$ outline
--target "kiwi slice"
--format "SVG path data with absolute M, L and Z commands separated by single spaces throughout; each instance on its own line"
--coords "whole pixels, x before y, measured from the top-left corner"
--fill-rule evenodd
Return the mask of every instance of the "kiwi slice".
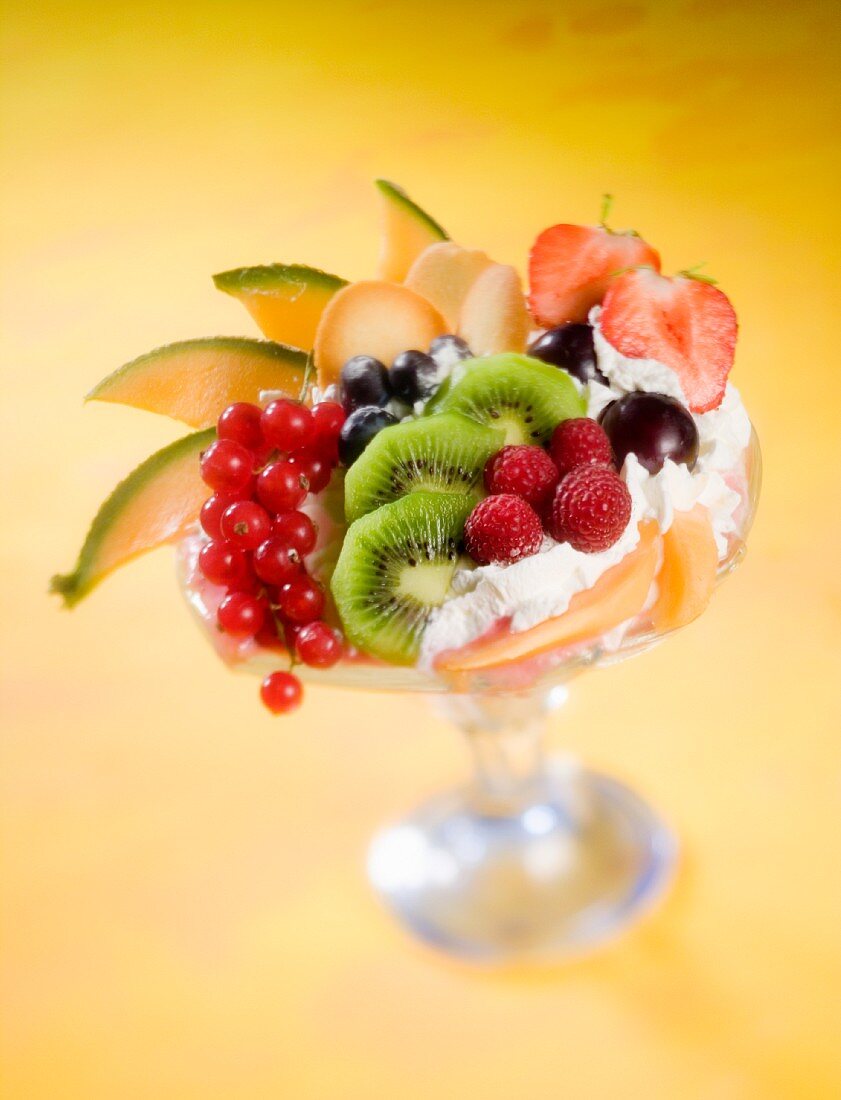
M 433 610 L 445 601 L 458 560 L 465 521 L 473 503 L 469 496 L 416 491 L 358 518 L 348 529 L 330 585 L 347 638 L 362 651 L 394 664 L 409 665 L 416 661 L 423 632 Z
M 561 369 L 523 355 L 505 353 L 476 359 L 460 364 L 464 375 L 446 394 L 438 406 L 442 413 L 459 412 L 484 424 L 504 429 L 504 444 L 543 444 L 547 442 L 557 424 L 566 419 L 585 415 L 585 404 L 569 375 Z
M 479 483 L 487 459 L 502 447 L 502 432 L 455 413 L 443 414 L 437 416 L 408 421 L 386 428 L 378 433 L 347 472 L 345 483 L 345 510 L 348 523 L 373 510 L 413 491 L 468 493 Z

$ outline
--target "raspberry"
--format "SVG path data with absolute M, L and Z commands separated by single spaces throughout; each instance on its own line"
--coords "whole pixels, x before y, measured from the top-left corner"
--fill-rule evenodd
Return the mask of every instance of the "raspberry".
M 598 422 L 589 418 L 573 418 L 561 422 L 556 428 L 552 436 L 549 451 L 562 480 L 572 469 L 587 465 L 614 466 L 614 457 L 610 442 L 604 430 Z
M 558 471 L 553 461 L 541 447 L 526 445 L 510 445 L 504 447 L 487 461 L 484 472 L 484 485 L 489 494 L 513 494 L 522 498 L 539 512 L 551 497 L 559 478 Z
M 466 548 L 471 557 L 479 564 L 502 563 L 511 563 L 533 554 L 539 549 L 543 536 L 541 522 L 536 512 L 524 499 L 510 494 L 501 494 L 487 497 L 474 507 L 465 524 Z
M 550 534 L 559 542 L 568 542 L 574 549 L 587 553 L 599 552 L 607 549 L 617 541 L 627 526 L 631 513 L 631 497 L 628 488 L 615 471 L 607 467 L 591 465 L 577 467 L 563 479 L 557 489 L 549 513 L 547 526 Z

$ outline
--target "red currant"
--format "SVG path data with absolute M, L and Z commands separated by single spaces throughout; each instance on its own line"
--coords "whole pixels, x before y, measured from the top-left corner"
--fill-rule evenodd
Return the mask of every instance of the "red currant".
M 235 441 L 250 450 L 256 451 L 264 445 L 261 423 L 262 410 L 256 405 L 245 402 L 236 402 L 225 409 L 220 416 L 217 423 L 217 435 L 219 439 L 227 439 Z
M 205 578 L 213 584 L 229 587 L 247 576 L 249 572 L 245 552 L 228 542 L 212 540 L 204 545 L 199 554 L 199 567 Z
M 242 575 L 229 582 L 227 586 L 228 595 L 235 592 L 256 596 L 261 595 L 265 584 L 258 578 L 253 570 L 250 560 L 252 555 L 246 553 L 246 566 Z
M 251 479 L 253 467 L 253 454 L 237 442 L 227 439 L 215 440 L 202 454 L 200 461 L 201 475 L 206 484 L 214 490 L 229 493 L 237 493 L 246 487 Z
M 254 553 L 253 568 L 258 577 L 266 583 L 273 585 L 282 585 L 294 579 L 301 570 L 300 555 L 285 539 L 270 537 L 261 544 Z
M 323 611 L 325 600 L 323 591 L 310 577 L 304 575 L 294 578 L 282 588 L 278 599 L 281 615 L 289 621 L 300 624 L 311 623 L 320 617 Z
M 315 621 L 301 627 L 295 640 L 296 653 L 303 663 L 312 667 L 327 668 L 336 664 L 342 656 L 342 643 L 338 633 L 324 622 Z
M 286 648 L 278 632 L 278 628 L 272 615 L 267 615 L 263 625 L 255 636 L 255 641 L 263 648 L 273 649 L 282 651 Z
M 309 445 L 314 436 L 314 427 L 312 414 L 308 408 L 299 402 L 284 398 L 271 402 L 263 412 L 261 419 L 262 431 L 266 442 L 285 452 L 290 452 Z
M 266 613 L 266 602 L 248 593 L 234 592 L 223 598 L 217 612 L 217 623 L 221 630 L 234 637 L 250 637 L 256 634 L 264 624 Z
M 324 401 L 319 403 L 314 407 L 312 412 L 315 429 L 315 436 L 313 442 L 314 449 L 334 466 L 338 464 L 338 441 L 340 432 L 346 418 L 342 405 L 333 401 Z
M 203 529 L 211 539 L 218 540 L 222 538 L 220 523 L 222 515 L 229 506 L 237 498 L 231 495 L 217 492 L 207 499 L 202 507 L 200 514 L 200 522 Z
M 276 514 L 296 509 L 304 500 L 309 489 L 309 482 L 302 468 L 289 461 L 283 460 L 269 464 L 258 476 L 256 488 L 257 497 L 265 507 Z
M 296 653 L 296 644 L 297 636 L 303 628 L 301 625 L 293 623 L 284 623 L 284 636 L 286 647 L 290 654 Z
M 272 528 L 272 520 L 264 508 L 252 501 L 237 501 L 229 505 L 223 514 L 220 525 L 223 537 L 245 550 L 254 550 L 270 535 Z
M 302 471 L 307 480 L 310 492 L 318 493 L 327 487 L 331 478 L 333 465 L 328 457 L 318 451 L 310 449 L 305 449 L 297 452 L 291 456 L 289 461 Z
M 286 542 L 296 550 L 302 558 L 313 550 L 317 540 L 317 533 L 315 525 L 308 515 L 298 510 L 279 514 L 273 522 L 273 535 Z
M 291 673 L 283 671 L 277 671 L 270 674 L 263 680 L 260 690 L 262 700 L 265 706 L 274 714 L 284 714 L 295 710 L 301 703 L 303 690 L 300 680 Z

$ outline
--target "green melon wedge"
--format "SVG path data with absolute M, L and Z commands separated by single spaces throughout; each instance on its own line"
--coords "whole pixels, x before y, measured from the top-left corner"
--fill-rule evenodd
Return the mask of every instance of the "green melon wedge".
M 210 493 L 200 476 L 199 454 L 215 439 L 215 429 L 209 429 L 187 436 L 163 448 L 148 458 L 120 483 L 99 509 L 83 545 L 73 572 L 52 577 L 50 591 L 61 595 L 66 607 L 73 607 L 112 571 L 143 553 L 177 539 L 196 521 L 202 504 Z
M 403 282 L 415 260 L 431 244 L 449 239 L 447 232 L 411 199 L 400 186 L 379 178 L 375 183 L 381 198 L 381 208 L 383 232 L 378 274 L 380 278 L 395 282 Z
M 166 415 L 197 428 L 210 427 L 229 404 L 239 401 L 258 402 L 261 390 L 278 390 L 295 399 L 300 395 L 306 371 L 307 355 L 304 351 L 277 342 L 237 337 L 217 337 L 189 340 L 160 347 L 124 365 L 103 380 L 87 395 L 86 399 L 123 404 Z
M 241 301 L 266 337 L 309 351 L 313 348 L 317 326 L 324 308 L 336 292 L 346 285 L 347 281 L 339 277 L 305 265 L 276 264 L 246 267 L 223 272 L 212 277 L 217 288 Z

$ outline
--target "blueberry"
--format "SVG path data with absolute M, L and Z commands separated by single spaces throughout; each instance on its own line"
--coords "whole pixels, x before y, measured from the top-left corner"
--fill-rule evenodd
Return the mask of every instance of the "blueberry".
M 373 356 L 357 355 L 346 362 L 342 368 L 340 378 L 340 385 L 343 407 L 348 414 L 364 406 L 383 406 L 387 404 L 391 396 L 388 372 L 384 364 Z
M 357 409 L 350 414 L 341 429 L 338 446 L 340 462 L 348 468 L 358 459 L 370 441 L 384 428 L 398 423 L 397 418 L 383 408 L 368 405 Z
M 599 420 L 610 440 L 619 469 L 628 453 L 634 453 L 641 464 L 652 474 L 658 473 L 667 459 L 684 464 L 691 470 L 697 460 L 699 445 L 698 429 L 690 413 L 679 401 L 666 395 L 643 392 L 632 392 L 613 402 L 602 411 Z
M 473 354 L 466 342 L 459 336 L 452 334 L 447 334 L 435 338 L 430 345 L 429 353 L 437 362 L 440 358 L 439 365 L 448 366 L 458 361 L 473 358 Z
M 591 325 L 580 323 L 569 323 L 549 330 L 536 339 L 528 349 L 528 354 L 547 363 L 560 367 L 583 383 L 594 381 L 606 384 L 608 380 L 598 369 L 594 347 L 593 332 Z
M 426 400 L 435 392 L 439 383 L 439 369 L 434 359 L 429 355 L 416 350 L 408 350 L 399 354 L 393 363 L 390 372 L 390 381 L 393 394 L 407 405 L 412 405 L 418 401 Z

